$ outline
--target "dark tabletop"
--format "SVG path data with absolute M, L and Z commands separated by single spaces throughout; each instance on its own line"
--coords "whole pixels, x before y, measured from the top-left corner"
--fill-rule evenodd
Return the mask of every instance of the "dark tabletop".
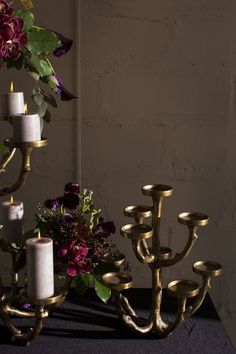
M 114 306 L 110 303 L 106 305 L 98 300 L 92 289 L 82 297 L 72 291 L 70 296 L 52 316 L 44 321 L 44 327 L 41 333 L 32 343 L 30 347 L 24 347 L 11 343 L 9 331 L 0 323 L 0 354 L 12 353 L 53 354 L 83 354 L 87 353 L 106 354 L 146 353 L 177 354 L 236 354 L 208 295 L 201 308 L 189 319 L 182 324 L 168 337 L 160 340 L 155 333 L 139 334 L 124 326 L 115 313 Z M 147 317 L 151 296 L 151 289 L 131 289 L 125 292 L 131 303 L 142 317 Z M 165 317 L 171 319 L 175 313 L 176 309 L 175 299 L 168 297 L 165 293 L 162 311 Z M 14 319 L 14 323 L 18 325 L 25 330 L 32 322 L 28 319 Z

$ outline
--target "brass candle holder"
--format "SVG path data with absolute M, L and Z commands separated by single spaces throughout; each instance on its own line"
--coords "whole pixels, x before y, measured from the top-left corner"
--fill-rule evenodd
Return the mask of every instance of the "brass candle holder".
M 10 194 L 16 191 L 24 185 L 27 177 L 31 170 L 31 154 L 34 148 L 38 148 L 45 147 L 48 143 L 47 138 L 42 138 L 42 140 L 38 141 L 29 142 L 17 143 L 12 139 L 4 139 L 4 145 L 10 150 L 5 154 L 4 154 L 0 163 L 0 173 L 5 172 L 8 165 L 15 155 L 16 149 L 20 149 L 22 160 L 22 164 L 17 181 L 10 186 L 0 189 L 0 196 L 5 196 Z
M 190 280 L 176 280 L 169 283 L 167 287 L 167 291 L 170 296 L 177 298 L 178 302 L 178 309 L 174 320 L 170 322 L 166 322 L 162 319 L 161 312 L 162 295 L 163 289 L 161 273 L 163 268 L 172 266 L 179 262 L 189 254 L 197 238 L 197 229 L 208 224 L 209 219 L 207 215 L 195 212 L 189 212 L 181 213 L 178 217 L 178 222 L 187 226 L 189 235 L 185 246 L 181 253 L 176 253 L 174 257 L 170 248 L 162 246 L 160 242 L 160 228 L 162 204 L 164 197 L 170 197 L 173 193 L 173 188 L 168 185 L 145 185 L 141 190 L 144 195 L 152 197 L 153 204 L 151 207 L 147 206 L 129 206 L 124 209 L 124 215 L 134 218 L 135 223 L 123 226 L 120 231 L 122 236 L 131 240 L 134 253 L 140 262 L 149 266 L 152 274 L 152 290 L 151 309 L 148 318 L 145 320 L 138 316 L 126 297 L 122 295 L 121 291 L 132 287 L 133 283 L 133 279 L 129 274 L 123 273 L 108 273 L 103 276 L 103 284 L 111 288 L 114 294 L 116 309 L 119 316 L 126 325 L 136 331 L 143 333 L 154 331 L 161 337 L 166 337 L 180 324 L 189 317 L 195 313 L 202 303 L 210 286 L 211 278 L 222 274 L 222 268 L 219 263 L 211 261 L 199 261 L 194 263 L 192 268 L 194 272 L 202 277 L 202 284 L 200 287 L 197 282 Z M 152 225 L 145 224 L 144 219 L 152 216 Z M 153 242 L 150 248 L 146 241 L 149 237 Z M 191 304 L 186 303 L 192 297 Z

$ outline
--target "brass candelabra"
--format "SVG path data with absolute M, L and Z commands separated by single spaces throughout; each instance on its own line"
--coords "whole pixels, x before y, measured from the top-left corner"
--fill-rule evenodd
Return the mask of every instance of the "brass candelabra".
M 147 185 L 142 188 L 142 194 L 152 197 L 153 204 L 151 207 L 147 206 L 129 206 L 124 209 L 124 215 L 134 218 L 135 223 L 123 226 L 120 231 L 122 236 L 131 240 L 133 250 L 137 258 L 140 262 L 149 266 L 152 276 L 152 291 L 151 308 L 149 316 L 146 320 L 140 318 L 130 304 L 127 298 L 121 294 L 122 290 L 132 287 L 133 283 L 132 277 L 126 273 L 108 273 L 103 276 L 103 284 L 113 289 L 117 313 L 125 324 L 134 330 L 143 333 L 154 331 L 161 337 L 166 337 L 180 324 L 189 317 L 195 313 L 202 303 L 210 286 L 211 278 L 222 274 L 222 268 L 219 263 L 211 261 L 199 261 L 194 263 L 192 268 L 194 272 L 202 277 L 202 284 L 200 287 L 197 282 L 190 280 L 176 280 L 169 283 L 167 287 L 168 294 L 178 299 L 178 308 L 174 321 L 166 322 L 162 319 L 161 312 L 162 293 L 163 289 L 161 272 L 163 268 L 172 266 L 179 262 L 189 254 L 197 238 L 197 229 L 208 224 L 209 219 L 207 215 L 196 212 L 187 212 L 181 213 L 178 217 L 178 222 L 188 227 L 188 239 L 184 248 L 181 253 L 177 253 L 172 258 L 172 250 L 167 247 L 163 247 L 160 242 L 160 230 L 162 203 L 164 198 L 173 195 L 173 188 L 168 185 Z M 143 219 L 152 217 L 152 225 L 145 224 Z M 149 247 L 146 240 L 152 238 L 152 245 Z M 189 298 L 193 298 L 190 305 L 187 301 Z
M 39 334 L 43 326 L 43 319 L 47 317 L 50 311 L 61 304 L 64 300 L 69 290 L 71 282 L 71 278 L 66 278 L 65 283 L 61 290 L 53 296 L 49 298 L 41 300 L 36 300 L 28 298 L 25 287 L 18 293 L 18 273 L 25 265 L 25 245 L 23 241 L 18 244 L 11 244 L 5 240 L 0 239 L 0 250 L 10 254 L 12 259 L 11 280 L 11 290 L 9 295 L 4 290 L 2 280 L 0 275 L 0 318 L 12 334 L 12 340 L 21 342 L 22 344 L 29 345 L 34 338 Z M 15 155 L 17 149 L 19 149 L 21 153 L 22 163 L 17 180 L 11 186 L 0 189 L 0 196 L 6 196 L 18 190 L 25 184 L 27 177 L 31 170 L 31 154 L 34 148 L 38 148 L 45 147 L 48 143 L 46 138 L 42 138 L 40 141 L 16 143 L 13 139 L 5 139 L 4 142 L 5 147 L 8 148 L 8 152 L 4 154 L 0 163 L 0 174 L 6 171 L 8 165 Z M 33 327 L 28 329 L 28 331 L 23 332 L 15 326 L 11 317 L 11 316 L 27 318 L 35 318 L 35 323 Z M 20 306 L 21 303 L 29 303 L 33 306 L 33 310 L 23 310 Z M 1 120 L 3 120 L 11 122 L 11 118 L 1 117 Z M 27 234 L 24 234 L 25 238 L 27 238 Z

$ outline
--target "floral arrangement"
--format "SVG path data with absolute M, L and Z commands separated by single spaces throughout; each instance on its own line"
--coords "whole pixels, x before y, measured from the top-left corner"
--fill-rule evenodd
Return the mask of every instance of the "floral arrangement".
M 33 9 L 33 4 L 31 0 L 19 0 L 24 9 L 15 11 L 11 4 L 14 2 L 9 3 L 5 0 L 0 0 L 0 67 L 2 70 L 5 66 L 8 69 L 14 68 L 18 70 L 24 70 L 36 81 L 33 90 L 32 97 L 38 108 L 39 115 L 48 123 L 51 117 L 50 113 L 48 109 L 48 104 L 56 108 L 57 104 L 56 100 L 53 94 L 60 95 L 61 100 L 66 101 L 76 97 L 72 94 L 64 87 L 61 79 L 56 73 L 49 59 L 50 54 L 59 57 L 66 53 L 71 48 L 73 41 L 65 37 L 59 33 L 43 27 L 36 25 L 33 13 L 29 10 Z M 40 82 L 45 84 L 52 90 L 52 94 L 40 86 Z
M 40 230 L 43 235 L 52 239 L 54 247 L 55 273 L 61 276 L 66 276 L 73 280 L 73 284 L 81 295 L 90 286 L 95 286 L 95 290 L 98 296 L 105 302 L 110 298 L 111 291 L 101 283 L 101 276 L 107 272 L 119 270 L 107 259 L 113 259 L 120 254 L 115 245 L 111 242 L 110 237 L 116 230 L 115 224 L 111 221 L 105 221 L 100 215 L 101 210 L 95 208 L 93 201 L 93 192 L 87 189 L 80 191 L 80 186 L 76 183 L 66 183 L 64 190 L 64 195 L 54 199 L 49 199 L 45 201 L 43 206 L 39 204 L 36 216 L 37 220 L 37 226 L 36 230 Z

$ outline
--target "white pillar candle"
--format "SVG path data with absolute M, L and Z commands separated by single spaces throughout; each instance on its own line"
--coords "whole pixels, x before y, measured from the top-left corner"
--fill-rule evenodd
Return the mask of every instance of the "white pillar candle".
M 53 241 L 49 238 L 45 238 L 31 238 L 26 241 L 26 255 L 27 277 L 27 294 L 30 299 L 37 300 L 45 299 L 54 295 L 54 281 L 53 258 Z
M 40 119 L 38 114 L 24 114 L 22 115 L 15 115 L 12 120 L 13 124 L 13 138 L 15 142 L 31 142 L 41 140 L 41 134 Z
M 2 204 L 2 220 L 3 228 L 2 230 L 4 239 L 6 240 L 10 243 L 17 243 L 21 241 L 22 241 L 24 230 L 24 222 L 23 218 L 24 212 L 23 202 L 21 201 L 4 201 Z
M 10 92 L 8 93 L 3 93 L 1 97 L 2 101 L 2 115 L 5 116 L 13 116 L 17 114 L 21 114 L 24 113 L 24 96 L 23 92 L 14 92 L 13 83 L 12 81 L 10 88 Z

